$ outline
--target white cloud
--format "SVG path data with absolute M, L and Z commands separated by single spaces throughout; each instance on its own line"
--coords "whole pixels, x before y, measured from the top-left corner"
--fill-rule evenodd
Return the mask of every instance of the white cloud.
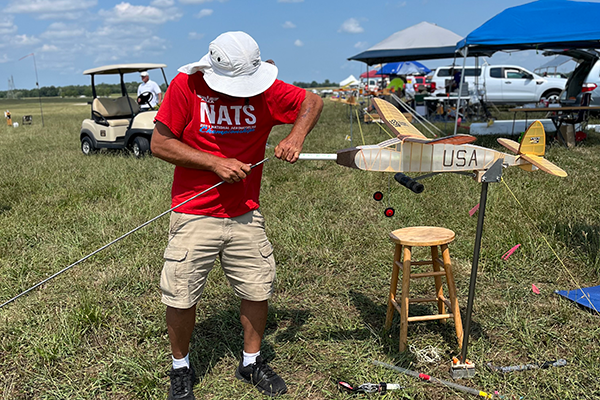
M 84 18 L 85 13 L 82 11 L 78 12 L 68 12 L 48 13 L 40 14 L 35 18 L 42 20 L 54 20 L 58 19 L 69 20 L 80 20 Z
M 25 34 L 21 35 L 15 35 L 12 39 L 11 43 L 14 45 L 21 46 L 26 46 L 35 44 L 39 43 L 40 40 L 34 36 L 28 36 Z
M 17 32 L 17 27 L 13 22 L 13 18 L 11 17 L 6 17 L 1 21 L 0 22 L 0 35 L 5 35 L 15 33 Z
M 197 18 L 201 18 L 212 15 L 214 11 L 211 9 L 202 9 L 196 16 Z
M 10 61 L 10 60 L 6 54 L 2 54 L 2 56 L 0 58 L 0 64 L 5 63 Z
M 97 4 L 97 0 L 15 0 L 5 8 L 2 11 L 9 13 L 59 13 L 63 12 L 84 10 L 93 7 Z
M 365 48 L 367 47 L 368 43 L 365 41 L 359 41 L 353 46 L 358 49 Z
M 43 39 L 48 40 L 58 41 L 71 39 L 76 38 L 83 38 L 86 33 L 85 29 L 72 24 L 70 25 L 61 22 L 57 22 L 51 24 L 45 32 L 40 35 Z
M 107 23 L 130 23 L 134 24 L 138 23 L 157 24 L 161 24 L 170 21 L 178 20 L 183 15 L 173 8 L 169 9 L 161 9 L 150 6 L 139 6 L 124 2 L 118 4 L 111 10 L 101 10 L 97 13 L 105 19 Z
M 178 1 L 182 4 L 202 4 L 214 1 L 212 0 L 180 0 Z
M 203 38 L 204 38 L 205 34 L 201 33 L 193 32 L 189 32 L 188 34 L 188 38 L 191 40 L 199 40 Z
M 40 52 L 55 52 L 59 51 L 59 48 L 57 46 L 53 45 L 44 44 L 40 49 L 37 50 Z
M 158 7 L 171 7 L 175 4 L 174 0 L 153 0 L 150 4 L 151 6 Z
M 360 33 L 364 32 L 364 30 L 360 25 L 359 21 L 358 20 L 354 18 L 350 18 L 343 23 L 338 31 L 338 32 L 353 33 L 353 34 Z
M 286 21 L 282 26 L 284 28 L 289 29 L 296 28 L 296 25 L 290 21 Z
M 276 0 L 280 3 L 300 3 L 304 1 L 305 0 Z
M 304 44 L 301 40 L 297 39 L 294 43 L 294 45 L 298 47 L 302 47 Z

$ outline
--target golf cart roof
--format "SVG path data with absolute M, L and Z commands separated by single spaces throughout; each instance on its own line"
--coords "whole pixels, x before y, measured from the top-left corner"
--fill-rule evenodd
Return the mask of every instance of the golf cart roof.
M 142 63 L 132 63 L 130 64 L 118 64 L 110 65 L 89 69 L 84 71 L 83 74 L 86 75 L 107 74 L 105 75 L 114 74 L 121 74 L 146 71 L 153 69 L 164 68 L 168 66 L 164 64 Z

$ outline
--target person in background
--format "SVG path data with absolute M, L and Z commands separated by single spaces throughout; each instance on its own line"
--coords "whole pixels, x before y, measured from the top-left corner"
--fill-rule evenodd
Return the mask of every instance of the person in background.
M 254 386 L 263 394 L 275 397 L 288 391 L 285 382 L 267 363 L 260 354 L 262 339 L 266 325 L 269 299 L 273 293 L 275 277 L 275 264 L 272 246 L 265 233 L 265 222 L 259 208 L 262 165 L 252 170 L 250 166 L 264 159 L 267 139 L 273 125 L 293 124 L 291 131 L 274 149 L 275 157 L 291 163 L 297 162 L 305 139 L 319 118 L 324 103 L 318 95 L 276 79 L 279 69 L 271 62 L 261 62 L 259 47 L 252 37 L 243 32 L 225 32 L 210 43 L 208 52 L 200 61 L 183 66 L 172 82 L 156 117 L 156 124 L 151 143 L 153 155 L 175 165 L 172 193 L 172 207 L 222 181 L 228 182 L 187 203 L 171 214 L 169 237 L 161 279 L 162 301 L 166 306 L 166 320 L 172 355 L 171 383 L 168 400 L 194 400 L 193 387 L 196 376 L 189 359 L 189 349 L 196 316 L 196 307 L 216 258 L 220 258 L 222 268 L 236 296 L 241 297 L 240 316 L 244 339 L 242 356 L 234 374 L 236 378 Z M 198 357 L 211 357 L 200 353 Z
M 395 98 L 403 98 L 404 94 L 405 81 L 399 76 L 395 76 L 389 83 L 386 88 L 390 90 L 390 94 L 385 96 L 386 100 L 398 108 L 403 110 L 401 103 Z
M 147 110 L 154 107 L 158 104 L 162 103 L 162 93 L 160 88 L 158 84 L 151 80 L 147 71 L 142 71 L 140 75 L 142 82 L 138 87 L 137 92 L 138 97 L 137 101 L 141 109 Z M 141 95 L 148 92 L 152 94 L 149 103 L 145 101 Z
M 405 85 L 405 81 L 399 76 L 395 76 L 389 83 L 386 88 L 388 89 L 399 97 L 403 96 L 404 87 Z

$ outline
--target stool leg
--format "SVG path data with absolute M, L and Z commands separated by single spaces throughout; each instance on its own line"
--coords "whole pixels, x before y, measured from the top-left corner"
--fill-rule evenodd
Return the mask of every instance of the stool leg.
M 411 246 L 404 246 L 403 259 L 402 293 L 401 294 L 401 308 L 400 339 L 399 352 L 405 352 L 407 345 L 407 332 L 408 326 L 409 304 L 409 289 L 410 283 L 411 261 Z
M 463 340 L 463 330 L 462 323 L 459 306 L 456 295 L 456 291 L 451 262 L 449 251 L 447 244 L 441 245 L 442 254 L 447 281 L 449 295 L 452 312 L 454 316 L 454 320 L 457 337 L 459 348 L 463 347 L 462 346 Z
M 442 299 L 443 295 L 443 290 L 442 281 L 440 276 L 434 276 L 436 291 L 436 296 L 438 300 L 438 314 L 445 314 L 445 304 Z M 431 252 L 433 267 L 434 272 L 440 272 L 440 266 L 438 262 L 439 255 L 437 246 L 431 246 Z M 440 322 L 444 323 L 447 321 L 443 318 Z
M 397 291 L 397 287 L 399 272 L 399 267 L 396 263 L 400 260 L 401 256 L 402 245 L 396 244 L 394 256 L 392 275 L 390 286 L 390 290 L 388 299 L 387 316 L 386 314 L 385 331 L 390 330 L 394 314 L 394 307 L 392 303 L 395 299 Z

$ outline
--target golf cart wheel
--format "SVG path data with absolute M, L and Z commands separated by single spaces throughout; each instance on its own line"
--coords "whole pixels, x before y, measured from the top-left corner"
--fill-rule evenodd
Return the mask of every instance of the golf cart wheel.
M 145 137 L 139 136 L 134 139 L 132 146 L 132 151 L 134 155 L 136 158 L 140 158 L 148 154 L 150 149 L 149 141 Z
M 94 146 L 92 140 L 88 137 L 86 136 L 81 139 L 81 149 L 83 154 L 86 155 L 90 155 L 96 152 L 96 148 Z

